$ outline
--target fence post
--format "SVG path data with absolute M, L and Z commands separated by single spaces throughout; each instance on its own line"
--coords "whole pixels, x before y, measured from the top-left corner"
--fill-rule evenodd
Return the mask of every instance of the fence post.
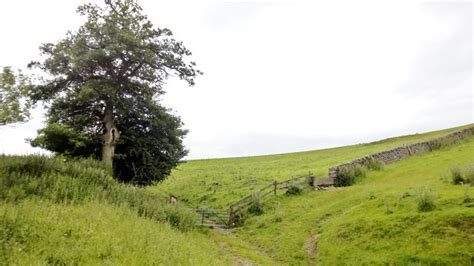
M 203 210 L 202 212 L 202 217 L 201 226 L 203 226 L 204 222 L 204 217 L 205 215 Z
M 274 184 L 274 195 L 278 194 L 277 193 L 277 188 L 278 182 L 276 181 L 275 180 L 273 186 Z

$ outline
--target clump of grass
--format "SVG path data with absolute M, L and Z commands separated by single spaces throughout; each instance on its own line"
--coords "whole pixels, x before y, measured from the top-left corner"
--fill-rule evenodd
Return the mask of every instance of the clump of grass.
M 367 162 L 366 166 L 368 170 L 370 170 L 379 171 L 384 169 L 384 163 L 382 161 L 372 158 L 370 158 Z
M 413 192 L 417 205 L 417 207 L 418 211 L 422 212 L 426 212 L 434 210 L 436 206 L 435 203 L 435 199 L 436 195 L 434 191 L 431 189 L 427 187 L 421 187 L 417 189 Z
M 463 184 L 465 182 L 463 173 L 459 167 L 455 167 L 451 169 L 451 179 L 452 183 L 456 185 L 457 184 Z
M 464 179 L 466 183 L 470 183 L 471 186 L 474 186 L 474 164 L 470 164 L 472 165 L 469 165 L 465 168 Z
M 252 192 L 250 200 L 251 200 L 250 204 L 247 210 L 248 210 L 249 213 L 258 215 L 263 214 L 264 211 L 263 206 L 263 197 L 261 192 L 259 191 L 255 191 L 253 192 Z
M 451 181 L 451 183 L 456 185 L 470 183 L 472 187 L 473 185 L 474 187 L 474 165 L 472 164 L 461 167 L 457 166 L 452 168 L 451 169 L 448 175 L 447 173 L 448 178 L 447 179 Z
M 358 178 L 363 177 L 367 174 L 366 173 L 367 169 L 365 167 L 358 165 L 353 165 L 349 167 L 343 167 L 336 169 L 337 173 L 336 174 L 337 176 L 335 180 L 335 186 L 348 186 L 352 185 L 356 182 Z
M 293 181 L 289 183 L 286 193 L 288 195 L 298 195 L 302 193 L 303 189 L 302 185 L 301 184 L 294 181 Z

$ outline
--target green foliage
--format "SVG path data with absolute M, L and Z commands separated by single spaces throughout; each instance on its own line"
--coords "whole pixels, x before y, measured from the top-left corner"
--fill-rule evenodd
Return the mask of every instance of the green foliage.
M 263 197 L 261 192 L 259 191 L 253 191 L 251 195 L 251 201 L 249 206 L 248 209 L 247 209 L 250 214 L 254 214 L 259 215 L 263 213 L 264 213 L 263 202 Z
M 182 139 L 188 131 L 181 129 L 182 123 L 179 117 L 173 115 L 164 108 L 156 105 L 150 105 L 148 108 L 151 115 L 149 119 L 142 119 L 138 117 L 134 117 L 130 112 L 118 126 L 123 128 L 121 144 L 117 147 L 116 154 L 113 165 L 115 177 L 122 182 L 131 183 L 138 185 L 147 185 L 164 180 L 170 174 L 171 170 L 179 164 L 181 159 L 189 152 L 184 147 Z
M 453 184 L 461 184 L 465 182 L 464 179 L 463 174 L 460 168 L 459 167 L 455 167 L 451 169 L 451 179 Z
M 452 184 L 458 185 L 459 184 L 463 184 L 470 183 L 472 187 L 473 185 L 474 187 L 474 164 L 471 163 L 463 166 L 460 166 L 452 167 L 449 174 L 450 179 Z
M 0 156 L 0 186 L 5 189 L 0 190 L 0 201 L 11 202 L 18 202 L 30 198 L 44 199 L 55 203 L 74 204 L 81 204 L 91 201 L 96 201 L 118 206 L 126 206 L 141 216 L 158 221 L 169 222 L 173 226 L 184 231 L 193 229 L 197 222 L 192 211 L 177 205 L 166 204 L 163 199 L 141 188 L 119 184 L 112 177 L 110 167 L 103 163 L 91 159 L 71 160 L 59 157 L 53 159 L 41 156 Z
M 202 73 L 195 69 L 195 63 L 186 61 L 192 53 L 181 43 L 172 38 L 172 32 L 165 28 L 156 28 L 142 12 L 142 8 L 133 0 L 109 0 L 103 8 L 93 4 L 81 5 L 77 12 L 88 20 L 75 32 L 70 32 L 65 38 L 54 44 L 50 43 L 43 44 L 39 49 L 46 59 L 42 62 L 31 62 L 30 67 L 37 67 L 52 77 L 34 88 L 31 93 L 32 100 L 51 102 L 48 114 L 48 126 L 40 131 L 40 136 L 31 142 L 35 145 L 66 155 L 88 157 L 102 156 L 102 160 L 113 163 L 115 177 L 121 181 L 144 185 L 163 180 L 187 152 L 183 147 L 182 140 L 186 133 L 179 118 L 158 104 L 158 97 L 163 94 L 163 87 L 169 75 L 174 75 L 194 86 L 194 78 Z
M 2 74 L 0 72 L 0 125 L 17 122 L 21 122 L 27 120 L 30 115 L 29 111 L 31 107 L 31 103 L 27 96 L 31 88 L 31 84 L 30 79 L 19 71 L 16 75 L 10 68 L 4 66 Z
M 294 181 L 293 181 L 289 183 L 288 186 L 286 193 L 288 195 L 298 195 L 302 193 L 303 189 L 302 185 L 301 184 Z
M 357 179 L 365 176 L 366 174 L 366 168 L 362 166 L 358 165 L 350 165 L 352 166 L 345 167 L 341 167 L 337 169 L 337 177 L 335 180 L 335 186 L 348 186 L 352 185 L 357 182 Z
M 436 194 L 433 190 L 427 187 L 422 187 L 415 189 L 413 193 L 417 204 L 417 207 L 418 211 L 422 212 L 426 212 L 434 210 L 436 206 L 435 203 Z
M 77 157 L 91 157 L 98 158 L 100 152 L 99 148 L 100 142 L 99 138 L 94 138 L 94 136 L 88 135 L 75 130 L 64 124 L 50 123 L 45 128 L 38 130 L 38 136 L 29 142 L 34 147 L 40 147 L 54 152 L 61 155 Z

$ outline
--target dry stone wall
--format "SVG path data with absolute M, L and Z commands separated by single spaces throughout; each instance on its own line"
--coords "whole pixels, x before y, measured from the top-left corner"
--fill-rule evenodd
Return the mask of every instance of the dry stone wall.
M 428 141 L 413 144 L 400 147 L 390 150 L 377 153 L 360 158 L 354 160 L 331 168 L 329 170 L 328 177 L 336 179 L 338 171 L 343 168 L 351 168 L 357 165 L 363 166 L 368 165 L 371 160 L 376 160 L 386 164 L 397 162 L 409 156 L 423 154 L 437 149 L 445 145 L 449 145 L 471 136 L 474 135 L 474 127 L 464 129 L 439 138 Z

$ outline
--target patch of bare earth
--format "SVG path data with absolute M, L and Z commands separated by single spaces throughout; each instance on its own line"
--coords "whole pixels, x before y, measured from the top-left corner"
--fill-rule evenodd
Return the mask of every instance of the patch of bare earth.
M 320 235 L 318 234 L 317 234 L 307 238 L 305 241 L 305 247 L 307 251 L 307 253 L 310 258 L 314 258 L 317 256 L 318 252 L 318 240 Z

